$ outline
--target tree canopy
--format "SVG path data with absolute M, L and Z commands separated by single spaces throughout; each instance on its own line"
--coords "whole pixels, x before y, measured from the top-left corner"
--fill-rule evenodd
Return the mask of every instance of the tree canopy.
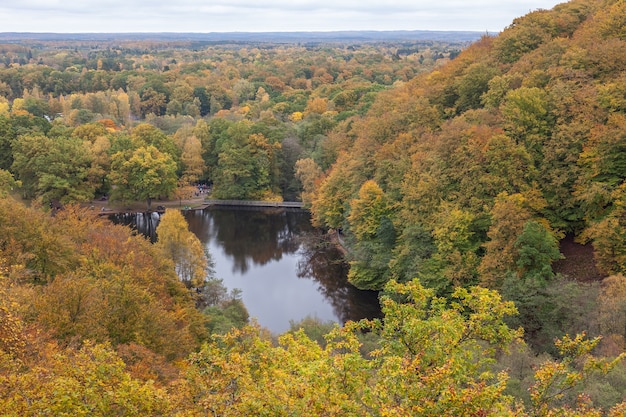
M 216 44 L 188 41 L 22 41 L 0 45 L 0 388 L 0 408 L 10 415 L 200 415 L 213 414 L 618 416 L 624 414 L 623 276 L 626 269 L 626 102 L 624 0 L 572 0 L 548 10 L 536 10 L 514 20 L 501 34 L 483 36 L 475 42 L 279 43 L 264 42 Z M 165 213 L 156 245 L 73 205 L 104 196 L 123 201 L 180 197 L 196 184 L 206 185 L 213 197 L 227 199 L 301 200 L 310 208 L 314 225 L 332 231 L 345 246 L 350 281 L 359 288 L 380 291 L 385 318 L 333 328 L 322 345 L 298 331 L 273 338 L 252 323 L 237 294 L 228 295 L 218 279 L 211 279 L 208 258 L 176 212 Z M 561 248 L 574 242 L 591 246 L 594 260 L 562 259 Z M 67 208 L 47 212 L 57 201 Z M 584 272 L 597 267 L 592 280 Z

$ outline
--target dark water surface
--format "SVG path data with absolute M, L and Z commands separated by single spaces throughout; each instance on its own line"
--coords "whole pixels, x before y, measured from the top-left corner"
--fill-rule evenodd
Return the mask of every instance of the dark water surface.
M 275 209 L 233 208 L 228 207 L 186 211 L 185 215 L 190 228 L 207 247 L 215 264 L 216 275 L 229 290 L 237 288 L 241 290 L 243 300 L 251 316 L 274 333 L 281 333 L 289 329 L 290 321 L 298 321 L 308 316 L 315 317 L 323 321 L 343 322 L 381 316 L 376 292 L 358 290 L 346 281 L 347 267 L 337 249 L 325 241 L 321 232 L 311 226 L 309 213 L 301 210 Z M 148 214 L 116 216 L 115 221 L 132 225 L 142 233 L 153 237 L 159 218 L 157 213 Z

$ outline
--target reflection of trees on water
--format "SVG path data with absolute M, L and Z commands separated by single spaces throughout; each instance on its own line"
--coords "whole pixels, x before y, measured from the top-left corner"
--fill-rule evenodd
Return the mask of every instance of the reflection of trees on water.
M 322 233 L 311 226 L 309 213 L 298 210 L 260 210 L 256 208 L 236 208 L 220 209 L 216 209 L 188 213 L 187 218 L 191 230 L 195 231 L 201 241 L 206 242 L 211 238 L 216 239 L 227 255 L 233 257 L 234 270 L 243 274 L 247 271 L 250 262 L 262 265 L 273 260 L 280 260 L 284 254 L 300 253 L 297 274 L 299 278 L 311 279 L 319 283 L 319 290 L 332 306 L 335 314 L 342 322 L 381 316 L 377 292 L 359 290 L 346 281 L 348 267 L 335 247 L 327 241 Z
M 191 229 L 196 233 L 201 241 L 207 242 L 211 239 L 215 239 L 227 255 L 233 258 L 233 270 L 242 274 L 248 270 L 250 262 L 259 265 L 263 265 L 273 260 L 280 260 L 284 254 L 295 253 L 299 247 L 299 237 L 303 231 L 303 227 L 310 229 L 308 212 L 280 209 L 260 210 L 256 208 L 232 208 L 224 209 L 214 208 L 210 210 L 191 212 L 186 217 Z
M 230 208 L 224 209 L 216 208 L 187 211 L 185 216 L 190 228 L 203 243 L 207 244 L 211 239 L 215 239 L 226 255 L 233 258 L 233 271 L 245 274 L 251 264 L 262 265 L 274 260 L 280 260 L 284 254 L 300 253 L 297 269 L 297 277 L 311 279 L 319 284 L 319 290 L 332 306 L 336 316 L 343 322 L 381 316 L 376 292 L 359 290 L 346 281 L 348 267 L 338 250 L 330 243 L 320 231 L 313 228 L 310 223 L 310 215 L 305 211 L 280 209 L 260 210 L 256 208 Z M 155 241 L 159 217 L 158 213 L 141 213 L 135 214 L 112 216 L 112 220 L 119 224 L 126 224 Z
M 348 266 L 337 249 L 321 233 L 313 231 L 302 236 L 300 249 L 301 257 L 298 263 L 297 277 L 311 279 L 320 283 L 319 290 L 331 304 L 336 315 L 344 323 L 349 320 L 355 321 L 364 318 L 382 317 L 378 301 L 378 292 L 359 290 L 347 281 Z
M 149 238 L 153 244 L 157 240 L 156 229 L 159 223 L 160 217 L 159 213 L 155 212 L 148 213 L 124 213 L 111 215 L 110 218 L 114 223 L 129 226 L 139 234 L 141 234 Z

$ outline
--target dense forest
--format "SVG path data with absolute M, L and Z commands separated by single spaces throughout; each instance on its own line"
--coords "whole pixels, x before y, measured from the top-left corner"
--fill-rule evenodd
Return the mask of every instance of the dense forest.
M 113 199 L 133 200 L 184 192 L 185 186 L 200 181 L 214 184 L 215 197 L 237 199 L 298 199 L 300 186 L 293 173 L 296 159 L 313 156 L 326 167 L 335 161 L 324 149 L 325 136 L 340 122 L 366 113 L 377 94 L 455 57 L 466 44 L 433 41 L 321 44 L 237 43 L 138 41 L 72 41 L 0 44 L 4 62 L 0 77 L 0 97 L 4 97 L 0 114 L 1 152 L 0 169 L 8 170 L 21 180 L 23 197 L 66 202 L 87 201 L 98 195 L 113 192 Z M 133 164 L 152 166 L 155 174 L 169 181 L 137 185 L 138 178 L 128 177 Z M 68 160 L 72 161 L 72 171 L 61 168 Z M 55 152 L 40 152 L 54 146 Z
M 0 415 L 180 415 L 398 415 L 623 416 L 626 412 L 626 185 L 626 2 L 622 0 L 575 0 L 518 18 L 498 36 L 484 35 L 471 44 L 449 40 L 334 42 L 212 42 L 195 40 L 87 39 L 16 39 L 0 44 L 0 411 Z M 379 290 L 384 318 L 320 330 L 322 323 L 302 323 L 286 334 L 275 336 L 251 322 L 237 294 L 228 294 L 213 275 L 210 259 L 177 210 L 165 211 L 154 244 L 80 206 L 102 196 L 121 203 L 188 196 L 199 182 L 210 186 L 214 199 L 302 200 L 311 210 L 313 222 L 345 247 L 350 281 L 359 288 Z

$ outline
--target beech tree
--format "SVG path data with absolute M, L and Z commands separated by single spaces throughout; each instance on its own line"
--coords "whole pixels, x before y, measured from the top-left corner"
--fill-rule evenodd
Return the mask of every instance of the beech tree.
M 177 185 L 176 164 L 170 155 L 159 151 L 156 147 L 150 145 L 146 147 L 141 147 L 132 152 L 128 160 L 124 152 L 118 152 L 111 157 L 111 171 L 108 176 L 112 186 L 111 198 L 128 201 L 146 200 L 148 209 L 150 209 L 152 200 L 158 197 L 169 197 Z
M 192 232 L 188 230 L 188 225 L 185 219 L 179 210 L 172 209 L 168 209 L 161 217 L 159 224 L 156 231 L 158 236 L 157 246 L 161 248 L 168 257 L 174 262 L 176 273 L 181 280 L 188 288 L 201 289 L 205 286 L 207 280 L 213 276 L 212 262 L 208 251 L 204 248 L 199 240 Z
M 510 194 L 504 192 L 498 195 L 491 211 L 491 224 L 487 233 L 489 240 L 483 244 L 486 253 L 482 258 L 479 268 L 482 284 L 490 288 L 499 289 L 507 273 L 515 269 L 516 251 L 515 247 L 517 239 L 521 234 L 527 221 L 535 217 L 539 211 L 545 207 L 545 201 L 536 190 L 524 193 Z
M 10 416 L 65 415 L 79 416 L 83 415 L 98 416 L 124 415 L 129 416 L 155 416 L 168 414 L 171 409 L 164 389 L 157 387 L 154 383 L 138 380 L 131 376 L 121 358 L 107 345 L 86 342 L 81 350 L 63 349 L 50 344 L 47 349 L 36 353 L 41 355 L 40 363 L 29 367 L 24 367 L 24 362 L 17 360 L 8 360 L 3 356 L 0 360 L 3 369 L 22 369 L 13 375 L 0 374 L 0 382 L 3 387 L 3 394 L 0 398 L 0 406 L 4 415 Z
M 603 287 L 599 296 L 599 323 L 603 334 L 613 339 L 619 338 L 623 348 L 626 344 L 626 277 L 620 274 L 610 276 L 603 281 Z
M 383 217 L 388 217 L 391 213 L 388 201 L 383 191 L 374 180 L 368 180 L 360 188 L 358 198 L 350 201 L 350 215 L 347 217 L 350 224 L 350 230 L 359 240 L 370 239 L 375 236 Z
M 524 86 L 518 89 L 509 91 L 500 107 L 504 118 L 504 127 L 507 133 L 519 143 L 523 143 L 537 164 L 541 161 L 543 152 L 542 149 L 543 142 L 551 135 L 554 123 L 554 119 L 551 113 L 551 104 L 548 96 L 544 90 L 536 87 L 528 88 Z
M 58 136 L 53 139 L 42 135 L 22 135 L 13 144 L 13 154 L 14 160 L 11 169 L 22 183 L 25 196 L 29 198 L 41 197 L 47 202 L 54 200 L 65 202 L 87 201 L 93 198 L 95 186 L 89 179 L 92 162 L 92 157 L 80 138 L 76 137 Z
M 314 195 L 315 185 L 316 181 L 320 180 L 322 173 L 321 169 L 312 158 L 298 159 L 295 164 L 295 175 L 302 185 L 302 201 L 309 206 Z
M 196 136 L 192 135 L 184 140 L 182 148 L 181 163 L 183 168 L 182 172 L 181 181 L 184 184 L 195 184 L 203 177 L 205 170 L 204 161 L 202 158 L 202 146 L 200 141 Z
M 16 181 L 12 174 L 6 170 L 0 169 L 0 196 L 5 196 L 11 191 L 15 188 L 20 186 L 21 183 L 18 181 Z
M 6 113 L 0 113 L 0 169 L 10 169 L 13 159 L 12 145 L 17 136 L 11 120 Z
M 351 233 L 355 235 L 354 250 L 351 254 L 350 265 L 351 267 L 348 276 L 349 281 L 358 288 L 367 289 L 380 289 L 388 279 L 389 271 L 388 264 L 391 257 L 391 250 L 395 242 L 395 231 L 390 219 L 392 211 L 387 198 L 382 190 L 374 180 L 368 180 L 360 188 L 358 198 L 351 200 L 350 205 L 350 214 L 348 218 Z

